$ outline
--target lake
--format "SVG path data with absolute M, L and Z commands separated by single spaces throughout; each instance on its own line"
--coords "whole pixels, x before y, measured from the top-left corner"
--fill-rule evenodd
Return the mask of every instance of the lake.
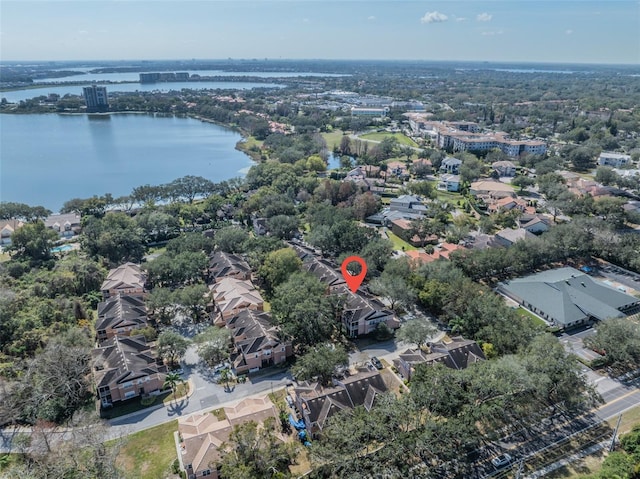
M 217 70 L 174 70 L 202 76 L 258 77 L 259 78 L 284 78 L 307 77 L 341 77 L 349 75 L 324 73 L 296 72 L 236 72 Z M 86 73 L 84 74 L 73 75 L 65 77 L 35 79 L 34 83 L 48 82 L 83 81 L 91 82 L 118 81 L 130 81 L 139 82 L 139 72 L 98 73 L 87 73 L 91 68 L 74 69 L 78 71 Z M 70 68 L 69 70 L 75 70 Z
M 178 91 L 185 89 L 199 90 L 204 89 L 227 89 L 244 90 L 256 88 L 280 88 L 285 85 L 270 83 L 242 82 L 227 82 L 201 81 L 199 82 L 166 82 L 147 84 L 134 83 L 112 84 L 105 84 L 108 92 L 130 92 L 139 91 L 143 92 L 158 91 L 164 92 L 173 90 Z M 64 96 L 65 94 L 82 95 L 82 90 L 83 86 L 88 86 L 92 83 L 88 83 L 84 85 L 48 86 L 44 86 L 37 88 L 23 89 L 11 91 L 0 92 L 0 98 L 4 98 L 13 103 L 43 95 L 54 93 Z
M 2 114 L 0 118 L 0 201 L 12 201 L 44 206 L 56 212 L 66 200 L 76 197 L 82 198 L 110 193 L 115 197 L 129 194 L 134 187 L 146 184 L 159 185 L 186 175 L 202 176 L 216 182 L 244 175 L 253 163 L 247 155 L 235 149 L 235 144 L 242 138 L 239 134 L 229 129 L 190 118 L 163 117 L 140 114 L 88 115 L 18 115 Z

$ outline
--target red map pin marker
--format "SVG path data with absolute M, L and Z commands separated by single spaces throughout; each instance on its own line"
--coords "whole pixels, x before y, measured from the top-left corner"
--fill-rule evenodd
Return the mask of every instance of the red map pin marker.
M 367 269 L 366 263 L 364 259 L 358 256 L 351 256 L 346 258 L 343 262 L 341 266 L 341 271 L 344 278 L 351 291 L 355 293 L 362 283 L 366 275 Z M 361 267 L 361 272 L 357 275 L 353 275 L 348 272 L 347 266 L 353 262 L 357 262 Z

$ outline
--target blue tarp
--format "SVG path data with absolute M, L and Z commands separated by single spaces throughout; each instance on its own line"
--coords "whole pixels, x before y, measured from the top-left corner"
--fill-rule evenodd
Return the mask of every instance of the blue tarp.
M 291 413 L 289 416 L 289 422 L 295 429 L 300 430 L 307 428 L 303 420 L 296 421 Z

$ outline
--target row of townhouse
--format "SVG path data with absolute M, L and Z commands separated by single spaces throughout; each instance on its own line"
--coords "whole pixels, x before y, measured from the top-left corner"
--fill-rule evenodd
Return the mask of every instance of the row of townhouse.
M 255 372 L 262 368 L 285 362 L 293 353 L 291 342 L 283 340 L 278 329 L 273 323 L 270 313 L 264 311 L 264 301 L 260 293 L 253 284 L 251 276 L 251 268 L 243 258 L 237 255 L 218 251 L 211 255 L 208 271 L 210 298 L 209 309 L 213 323 L 219 327 L 230 329 L 234 347 L 231 359 L 232 368 L 237 375 Z
M 328 292 L 343 295 L 347 298 L 341 318 L 342 325 L 348 337 L 352 338 L 373 333 L 380 323 L 385 323 L 390 329 L 396 329 L 401 325 L 395 314 L 376 298 L 366 293 L 362 289 L 358 289 L 355 293 L 350 290 L 341 273 L 336 270 L 330 262 L 317 256 L 312 250 L 298 244 L 289 245 L 294 249 L 303 262 L 303 267 L 327 285 Z
M 92 369 L 101 408 L 111 407 L 123 401 L 146 395 L 159 393 L 163 386 L 167 372 L 166 366 L 140 332 L 149 326 L 147 311 L 144 301 L 146 276 L 138 264 L 126 263 L 110 271 L 101 288 L 104 300 L 98 304 L 98 317 L 96 323 L 97 346 L 92 352 Z

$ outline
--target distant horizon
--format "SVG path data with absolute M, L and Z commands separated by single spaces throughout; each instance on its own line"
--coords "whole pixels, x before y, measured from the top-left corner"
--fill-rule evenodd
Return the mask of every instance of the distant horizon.
M 342 62 L 379 62 L 400 63 L 405 62 L 428 63 L 453 63 L 488 64 L 557 65 L 588 66 L 640 66 L 640 62 L 617 63 L 607 62 L 546 61 L 538 60 L 525 61 L 521 60 L 472 60 L 466 59 L 450 60 L 406 58 L 401 59 L 379 58 L 253 58 L 248 57 L 244 58 L 156 58 L 102 59 L 74 59 L 70 60 L 58 59 L 47 60 L 41 59 L 0 60 L 0 64 L 35 63 L 41 64 L 46 63 L 72 63 L 129 62 L 233 62 Z
M 6 61 L 90 61 L 97 56 L 127 61 L 136 58 L 161 61 L 165 58 L 231 58 L 316 59 L 361 61 L 365 60 L 444 61 L 515 62 L 632 65 L 640 63 L 640 2 L 633 0 L 468 0 L 445 1 L 385 0 L 370 1 L 352 0 L 330 1 L 298 0 L 203 0 L 196 1 L 46 0 L 1 0 L 0 5 L 0 58 Z

